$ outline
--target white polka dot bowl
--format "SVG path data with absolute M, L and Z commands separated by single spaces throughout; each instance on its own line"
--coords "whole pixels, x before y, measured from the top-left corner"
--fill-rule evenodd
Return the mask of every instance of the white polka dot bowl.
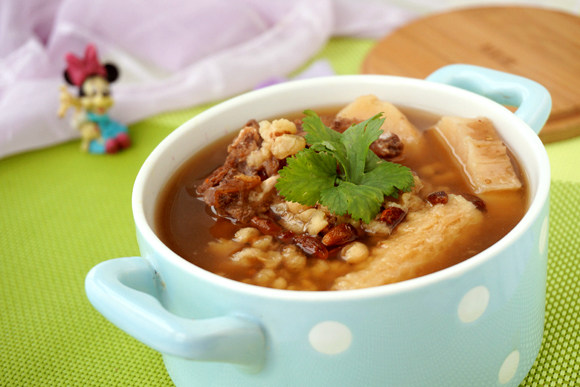
M 141 256 L 108 260 L 92 268 L 86 279 L 86 292 L 93 306 L 116 326 L 161 353 L 170 376 L 177 386 L 517 386 L 531 368 L 542 341 L 545 299 L 550 171 L 547 155 L 536 134 L 548 118 L 552 101 L 546 89 L 534 82 L 521 77 L 466 65 L 451 65 L 437 71 L 425 80 L 375 75 L 340 76 L 288 82 L 247 93 L 210 108 L 176 129 L 148 157 L 135 181 L 132 204 Z M 372 94 L 398 105 L 414 107 L 443 115 L 484 116 L 490 118 L 522 166 L 529 183 L 530 202 L 527 213 L 516 227 L 490 248 L 461 263 L 435 273 L 407 281 L 368 289 L 321 292 L 278 290 L 244 284 L 209 273 L 180 258 L 161 242 L 154 232 L 154 208 L 160 191 L 174 171 L 202 147 L 234 130 L 249 118 L 271 118 L 280 114 L 347 103 L 364 94 Z M 520 106 L 514 114 L 502 105 Z

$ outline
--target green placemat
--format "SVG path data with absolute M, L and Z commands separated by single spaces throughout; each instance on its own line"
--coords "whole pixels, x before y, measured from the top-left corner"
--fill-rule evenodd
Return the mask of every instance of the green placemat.
M 551 190 L 548 260 L 546 310 L 544 334 L 540 353 L 522 386 L 574 386 L 580 384 L 580 259 L 580 196 L 580 184 L 553 180 Z
M 77 141 L 0 160 L 0 386 L 19 386 L 71 385 L 80 386 L 170 386 L 171 382 L 164 368 L 160 355 L 117 329 L 92 308 L 85 296 L 84 279 L 88 271 L 99 262 L 116 257 L 138 255 L 130 204 L 132 185 L 142 163 L 155 146 L 177 126 L 210 105 L 155 116 L 129 128 L 135 146 L 115 156 L 97 156 L 80 153 Z M 580 287 L 577 282 L 580 275 L 579 253 L 580 249 L 580 214 L 576 203 L 580 203 L 580 184 L 555 181 L 552 188 L 546 327 L 541 353 L 523 385 L 530 386 L 572 385 L 579 377 Z M 364 54 L 372 47 L 373 40 L 333 39 L 315 59 L 328 58 L 339 74 L 357 73 Z M 580 152 L 580 145 L 566 150 L 573 157 Z
M 551 143 L 546 146 L 551 165 L 551 172 L 553 180 L 580 182 L 580 173 L 579 169 L 580 163 L 580 136 L 563 141 Z

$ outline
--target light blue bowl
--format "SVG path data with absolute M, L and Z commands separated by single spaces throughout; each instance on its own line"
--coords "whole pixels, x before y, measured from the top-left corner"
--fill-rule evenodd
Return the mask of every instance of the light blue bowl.
M 342 76 L 291 82 L 248 93 L 216 106 L 188 121 L 165 139 L 146 160 L 135 182 L 132 203 L 141 257 L 111 259 L 94 267 L 86 278 L 86 292 L 92 304 L 115 325 L 162 354 L 171 379 L 180 386 L 517 386 L 531 368 L 539 350 L 543 331 L 547 257 L 549 186 L 549 162 L 543 146 L 536 135 L 548 117 L 551 105 L 549 93 L 535 82 L 516 76 L 467 65 L 455 65 L 441 69 L 425 80 L 383 76 Z M 374 94 L 397 105 L 410 106 L 442 115 L 485 116 L 491 119 L 521 164 L 529 182 L 530 206 L 524 218 L 509 234 L 487 250 L 459 264 L 432 274 L 395 284 L 366 289 L 331 292 L 300 292 L 263 288 L 229 280 L 203 270 L 177 256 L 159 240 L 154 231 L 154 208 L 159 192 L 176 169 L 201 148 L 237 128 L 249 118 L 262 118 L 312 108 L 343 105 L 364 94 Z M 515 115 L 498 103 L 519 106 Z

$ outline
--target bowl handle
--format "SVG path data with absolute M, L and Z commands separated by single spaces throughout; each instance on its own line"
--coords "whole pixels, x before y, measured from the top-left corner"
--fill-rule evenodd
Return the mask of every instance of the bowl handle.
M 85 282 L 85 289 L 89 300 L 96 309 L 115 325 L 133 337 L 160 352 L 193 360 L 223 362 L 241 365 L 248 371 L 255 372 L 260 370 L 264 361 L 265 347 L 265 339 L 261 327 L 255 322 L 240 316 L 224 316 L 197 320 L 180 317 L 170 312 L 163 307 L 156 296 L 155 278 L 156 273 L 144 259 L 139 257 L 110 259 L 97 265 L 88 273 Z
M 430 81 L 452 85 L 484 96 L 504 105 L 518 107 L 515 114 L 530 126 L 538 134 L 545 124 L 551 112 L 551 97 L 547 89 L 538 83 L 527 78 L 511 74 L 477 66 L 461 64 L 456 64 L 443 67 L 430 74 L 426 79 Z

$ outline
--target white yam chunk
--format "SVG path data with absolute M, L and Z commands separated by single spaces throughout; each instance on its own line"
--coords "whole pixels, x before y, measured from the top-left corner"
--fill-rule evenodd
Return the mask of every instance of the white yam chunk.
M 385 120 L 381 128 L 384 133 L 392 133 L 397 135 L 406 146 L 419 143 L 421 138 L 421 134 L 417 128 L 412 124 L 402 112 L 389 102 L 382 101 L 373 95 L 360 96 L 354 101 L 339 111 L 336 118 L 352 119 L 361 121 L 372 117 L 377 114 L 382 112 Z
M 470 202 L 460 196 L 451 194 L 447 204 L 439 204 L 432 206 L 427 206 L 421 210 L 409 213 L 405 221 L 400 224 L 391 236 L 372 249 L 371 255 L 367 259 L 368 265 L 357 271 L 349 273 L 336 279 L 333 286 L 333 290 L 341 290 L 371 287 L 402 281 L 421 275 L 423 269 L 443 254 L 450 250 L 458 239 L 475 234 L 483 219 L 482 213 Z
M 481 193 L 502 190 L 516 190 L 521 188 L 522 184 L 515 172 L 505 146 L 496 131 L 491 121 L 486 118 L 477 118 L 473 119 L 456 117 L 442 117 L 439 122 L 435 125 L 434 130 L 444 142 L 461 166 L 471 183 L 476 193 Z

